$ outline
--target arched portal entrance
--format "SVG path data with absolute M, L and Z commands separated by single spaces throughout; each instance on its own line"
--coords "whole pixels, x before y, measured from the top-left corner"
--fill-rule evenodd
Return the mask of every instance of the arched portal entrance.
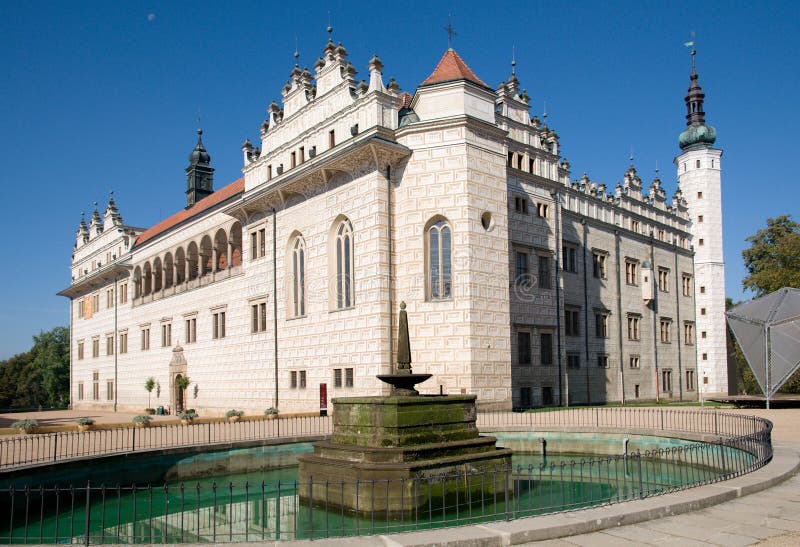
M 184 411 L 186 406 L 185 396 L 186 392 L 178 387 L 179 383 L 178 379 L 187 376 L 187 362 L 182 347 L 178 344 L 172 349 L 172 357 L 169 366 L 170 405 L 174 414 Z
M 175 412 L 176 414 L 184 411 L 185 403 L 184 397 L 185 393 L 183 389 L 180 388 L 181 380 L 184 377 L 180 374 L 177 374 L 174 379 L 173 384 L 173 397 Z

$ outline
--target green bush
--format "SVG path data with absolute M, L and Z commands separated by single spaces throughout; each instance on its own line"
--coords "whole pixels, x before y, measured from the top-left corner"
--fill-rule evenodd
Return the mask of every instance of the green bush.
M 25 420 L 20 420 L 13 423 L 11 427 L 18 430 L 29 431 L 38 426 L 39 424 L 37 420 L 33 419 L 23 419 Z
M 237 417 L 241 418 L 244 414 L 244 411 L 240 410 L 231 409 L 226 412 L 225 417 L 228 418 Z
M 265 410 L 264 414 L 268 416 L 272 415 L 276 415 L 279 413 L 278 409 L 274 407 L 270 407 Z
M 75 420 L 78 425 L 90 426 L 95 424 L 95 422 L 92 418 L 86 417 L 82 417 Z
M 136 415 L 132 420 L 133 423 L 138 424 L 138 423 L 149 424 L 152 419 L 150 416 L 146 415 Z

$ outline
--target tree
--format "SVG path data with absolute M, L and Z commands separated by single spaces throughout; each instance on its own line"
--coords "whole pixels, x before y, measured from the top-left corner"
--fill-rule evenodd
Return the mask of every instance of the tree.
M 776 218 L 767 218 L 767 228 L 758 230 L 756 234 L 746 239 L 752 245 L 742 253 L 748 274 L 743 281 L 744 288 L 753 290 L 757 296 L 762 296 L 784 287 L 791 287 L 800 288 L 800 224 L 792 221 L 790 215 L 783 215 Z
M 50 406 L 66 406 L 69 400 L 69 329 L 65 327 L 56 327 L 48 332 L 42 332 L 37 336 L 33 336 L 34 346 L 31 351 L 33 355 L 32 364 L 38 375 L 46 398 L 46 403 Z
M 147 378 L 144 386 L 148 394 L 148 409 L 151 408 L 151 391 L 155 388 L 156 382 L 155 378 L 151 376 Z
M 69 330 L 64 327 L 58 327 L 33 337 L 34 344 L 30 351 L 18 354 L 0 363 L 0 408 L 35 408 L 39 406 L 56 407 L 65 407 L 69 400 Z

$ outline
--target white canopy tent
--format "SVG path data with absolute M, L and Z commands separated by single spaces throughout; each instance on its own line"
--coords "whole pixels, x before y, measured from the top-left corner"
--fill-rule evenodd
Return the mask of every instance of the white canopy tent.
M 726 313 L 727 320 L 744 354 L 749 365 L 765 396 L 768 408 L 772 397 L 800 367 L 800 289 L 784 288 L 767 295 L 741 304 Z

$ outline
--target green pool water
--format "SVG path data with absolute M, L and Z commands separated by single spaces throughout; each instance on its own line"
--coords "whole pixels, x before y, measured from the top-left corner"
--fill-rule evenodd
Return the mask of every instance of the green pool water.
M 62 543 L 85 542 L 87 531 L 91 543 L 158 543 L 247 541 L 363 535 L 452 526 L 555 512 L 638 498 L 717 479 L 722 475 L 713 448 L 681 453 L 684 457 L 639 458 L 603 457 L 575 454 L 543 458 L 536 454 L 514 453 L 513 469 L 494 475 L 461 475 L 414 482 L 415 492 L 437 492 L 436 481 L 467 481 L 475 493 L 480 482 L 512 481 L 514 494 L 506 498 L 475 494 L 465 499 L 438 499 L 432 494 L 423 508 L 392 519 L 370 514 L 368 507 L 362 515 L 299 503 L 298 492 L 307 485 L 297 484 L 297 466 L 235 474 L 218 474 L 193 480 L 165 482 L 157 486 L 138 485 L 114 486 L 95 484 L 78 488 L 50 486 L 2 492 L 4 522 L 0 524 L 0 543 Z M 359 484 L 380 494 L 388 488 L 399 488 L 399 484 L 378 481 Z

